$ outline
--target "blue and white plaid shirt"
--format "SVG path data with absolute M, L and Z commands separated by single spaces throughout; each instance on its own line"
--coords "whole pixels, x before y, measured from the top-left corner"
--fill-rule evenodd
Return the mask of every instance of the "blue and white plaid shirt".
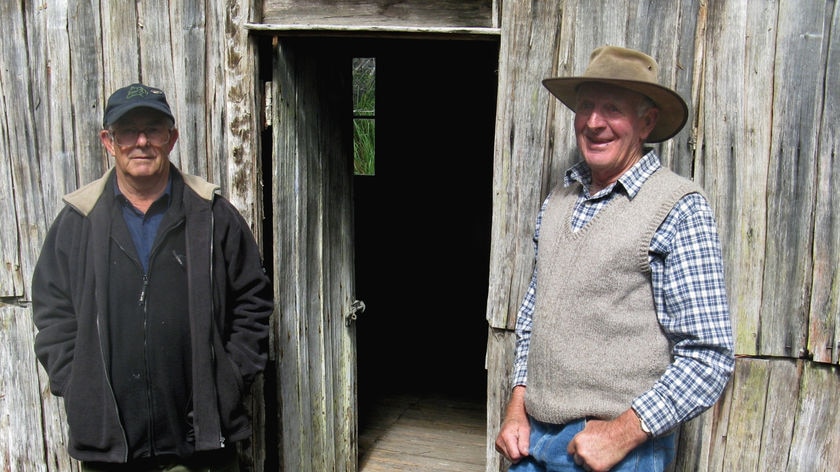
M 661 434 L 698 415 L 716 402 L 726 385 L 734 368 L 733 341 L 719 236 L 712 209 L 703 194 L 694 193 L 685 196 L 675 205 L 654 235 L 649 246 L 653 296 L 659 323 L 672 344 L 673 361 L 657 383 L 634 400 L 631 405 L 654 435 Z M 616 198 L 633 198 L 650 175 L 662 166 L 655 151 L 650 149 L 643 158 L 613 184 L 590 197 L 591 174 L 584 161 L 565 171 L 564 187 L 578 181 L 584 187 L 576 203 L 571 224 L 574 232 L 583 227 L 603 208 Z M 518 312 L 515 330 L 516 338 L 514 385 L 527 385 L 527 361 L 530 343 L 537 280 L 535 270 Z M 543 214 L 550 194 L 543 203 L 537 218 L 534 236 L 535 258 L 538 251 L 538 240 Z

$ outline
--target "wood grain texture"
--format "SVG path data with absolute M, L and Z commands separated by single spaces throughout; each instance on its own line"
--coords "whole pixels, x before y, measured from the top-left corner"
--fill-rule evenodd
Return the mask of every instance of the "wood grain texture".
M 328 25 L 378 26 L 395 27 L 404 26 L 419 27 L 492 27 L 494 18 L 494 1 L 490 0 L 345 0 L 323 0 L 307 1 L 270 0 L 264 1 L 262 23 L 271 24 L 323 26 Z
M 768 173 L 772 122 L 754 118 L 771 116 L 773 106 L 765 89 L 772 81 L 773 56 L 765 53 L 772 48 L 774 30 L 765 26 L 774 23 L 777 13 L 771 3 L 764 8 L 748 8 L 745 2 L 714 2 L 709 11 L 709 30 L 705 40 L 706 53 L 702 64 L 705 86 L 701 97 L 697 128 L 698 142 L 697 152 L 698 174 L 702 179 L 714 210 L 722 239 L 731 312 L 736 324 L 736 353 L 755 354 L 758 348 L 761 298 L 754 295 L 762 290 L 765 256 L 767 205 L 764 193 Z M 751 33 L 748 40 L 742 31 L 748 28 Z
M 736 340 L 736 375 L 719 404 L 682 428 L 679 467 L 687 471 L 721 470 L 724 465 L 767 471 L 784 462 L 792 470 L 837 470 L 835 399 L 840 328 L 840 225 L 838 217 L 838 106 L 840 2 L 767 2 L 686 0 L 677 2 L 538 1 L 388 2 L 356 0 L 303 2 L 267 1 L 278 21 L 304 32 L 316 20 L 349 34 L 409 34 L 437 39 L 451 35 L 500 41 L 490 277 L 488 281 L 488 407 L 484 453 L 487 471 L 503 470 L 491 442 L 508 395 L 514 318 L 532 271 L 532 231 L 541 200 L 576 158 L 570 113 L 539 84 L 544 77 L 581 72 L 593 47 L 610 42 L 650 51 L 662 65 L 662 79 L 688 99 L 691 113 L 686 129 L 660 148 L 664 164 L 704 185 L 720 225 Z M 115 88 L 140 80 L 166 89 L 182 134 L 172 158 L 185 170 L 218 182 L 257 233 L 262 230 L 262 172 L 293 177 L 272 189 L 276 258 L 273 267 L 285 325 L 274 326 L 271 358 L 282 366 L 275 375 L 292 377 L 276 403 L 307 405 L 290 416 L 260 418 L 270 413 L 258 393 L 250 405 L 258 418 L 250 460 L 257 470 L 265 460 L 259 428 L 272 423 L 280 440 L 320 466 L 333 462 L 352 469 L 358 439 L 353 428 L 353 346 L 352 333 L 329 324 L 352 299 L 352 286 L 334 287 L 349 278 L 350 249 L 325 249 L 347 242 L 340 213 L 348 208 L 326 197 L 332 187 L 344 192 L 340 169 L 328 162 L 330 134 L 297 136 L 282 127 L 304 116 L 323 113 L 317 91 L 279 100 L 273 146 L 289 148 L 294 160 L 277 159 L 273 169 L 261 169 L 258 121 L 262 87 L 258 82 L 253 36 L 265 12 L 252 1 L 196 2 L 100 2 L 48 0 L 0 3 L 0 129 L 0 258 L 0 286 L 3 351 L 0 360 L 0 412 L 7 416 L 0 423 L 0 470 L 75 470 L 67 454 L 63 404 L 48 392 L 47 378 L 32 358 L 28 284 L 48 226 L 62 205 L 60 196 L 98 177 L 111 163 L 97 137 L 106 98 Z M 275 86 L 301 79 L 285 75 L 318 73 L 279 66 L 274 69 Z M 304 61 L 281 53 L 277 61 Z M 331 344 L 318 336 L 331 331 Z
M 814 78 L 823 76 L 826 65 L 822 52 L 822 38 L 829 37 L 824 30 L 824 4 L 817 2 L 805 5 L 792 1 L 781 1 L 779 11 L 772 79 L 774 133 L 771 139 L 769 172 L 765 190 L 768 205 L 767 230 L 774 237 L 768 238 L 765 250 L 767 256 L 763 273 L 763 291 L 758 345 L 760 354 L 791 357 L 805 356 L 807 345 L 807 327 L 811 285 L 812 260 L 816 167 L 817 136 L 823 89 L 821 83 L 815 82 Z
M 36 361 L 34 353 L 30 347 L 33 339 L 29 309 L 0 305 L 0 359 L 17 359 L 14 363 L 0 362 L 0 422 L 3 426 L 0 430 L 0 440 L 4 444 L 3 449 L 4 453 L 0 455 L 1 470 L 28 471 L 38 470 L 38 464 L 43 463 L 46 438 L 40 435 L 23 434 L 28 431 L 38 431 L 42 429 L 41 420 L 52 422 L 52 418 L 44 418 L 35 412 L 41 411 L 38 378 L 30 374 L 36 369 Z
M 835 4 L 826 52 L 824 86 L 822 93 L 823 104 L 819 126 L 817 157 L 816 203 L 814 227 L 815 231 L 813 257 L 814 262 L 809 324 L 808 347 L 815 361 L 836 364 L 840 358 L 840 321 L 837 316 L 840 311 L 840 278 L 835 276 L 840 263 L 840 196 L 836 190 L 840 182 L 840 139 L 836 125 L 840 120 L 840 72 L 836 66 L 840 61 L 840 35 L 836 34 L 840 29 L 840 5 Z
M 355 330 L 344 322 L 354 296 L 351 213 L 352 139 L 343 123 L 351 123 L 350 57 L 328 47 L 301 49 L 294 40 L 279 41 L 275 53 L 275 86 L 273 90 L 274 157 L 273 170 L 275 280 L 279 290 L 276 318 L 280 418 L 277 426 L 282 443 L 280 460 L 284 470 L 338 471 L 355 470 L 357 450 L 356 425 Z M 304 104 L 310 107 L 304 114 L 298 111 Z M 316 54 L 322 60 L 309 60 Z

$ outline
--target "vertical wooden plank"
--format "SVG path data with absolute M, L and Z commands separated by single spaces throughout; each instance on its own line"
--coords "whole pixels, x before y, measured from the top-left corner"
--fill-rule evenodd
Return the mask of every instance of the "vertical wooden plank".
M 515 334 L 510 330 L 488 327 L 487 363 L 488 376 L 487 387 L 487 426 L 485 451 L 486 455 L 486 472 L 502 472 L 510 465 L 495 449 L 495 439 L 498 434 L 512 387 L 513 360 L 515 347 Z
M 295 128 L 299 104 L 295 86 L 298 58 L 293 47 L 285 41 L 278 41 L 274 53 L 273 78 L 274 82 L 272 103 L 274 115 L 271 120 L 273 131 L 273 182 L 272 195 L 274 214 L 274 285 L 278 300 L 275 314 L 277 365 L 278 396 L 277 402 L 280 407 L 277 430 L 281 456 L 279 460 L 281 470 L 305 470 L 302 458 L 309 454 L 312 446 L 307 439 L 310 433 L 311 411 L 300 406 L 309 403 L 305 336 L 302 331 L 306 322 L 304 300 L 306 289 L 306 261 L 301 258 L 308 240 L 298 236 L 302 222 L 301 199 L 305 201 L 308 188 L 301 180 L 307 171 L 306 162 L 300 160 Z
M 702 179 L 697 179 L 694 173 L 693 143 L 695 139 L 693 133 L 696 123 L 696 106 L 693 93 L 693 81 L 696 77 L 695 64 L 695 56 L 698 52 L 696 42 L 698 34 L 704 32 L 706 3 L 693 0 L 685 0 L 678 2 L 640 2 L 634 5 L 630 3 L 628 14 L 628 22 L 624 45 L 644 51 L 656 59 L 659 65 L 659 82 L 679 93 L 688 105 L 688 119 L 683 129 L 672 138 L 663 143 L 652 145 L 657 149 L 664 166 L 684 176 L 697 180 L 702 185 Z M 650 27 L 650 18 L 656 18 L 657 27 Z
M 0 297 L 10 299 L 24 295 L 24 275 L 21 269 L 20 251 L 21 241 L 16 226 L 14 231 L 10 230 L 12 225 L 7 225 L 4 231 L 0 231 Z M 11 145 L 10 138 L 3 127 L 3 134 L 0 138 L 0 186 L 5 189 L 14 189 L 13 180 L 13 168 L 17 165 L 14 161 L 16 154 L 10 152 Z M 17 222 L 15 216 L 15 204 L 14 193 L 8 193 L 0 197 L 0 221 Z M 5 99 L 6 93 L 0 93 L 0 112 L 3 116 L 7 116 L 9 105 Z
M 743 360 L 733 375 L 731 406 L 729 413 L 728 429 L 726 433 L 726 447 L 725 452 L 720 470 L 736 470 L 744 472 L 758 472 L 765 469 L 758 469 L 760 444 L 764 421 L 761 412 L 766 402 L 770 375 L 768 362 L 759 360 Z
M 728 437 L 729 424 L 732 420 L 733 404 L 733 398 L 736 393 L 732 382 L 730 382 L 717 403 L 699 417 L 697 419 L 702 421 L 703 431 L 701 438 L 701 443 L 697 444 L 697 451 L 685 451 L 691 453 L 699 454 L 697 462 L 693 463 L 692 470 L 706 470 L 710 471 L 721 470 L 721 464 L 724 459 Z M 688 428 L 684 427 L 683 432 Z
M 103 69 L 99 6 L 96 0 L 70 2 L 66 15 L 55 14 L 61 9 L 58 1 L 53 8 L 47 10 L 49 17 L 47 60 L 42 69 L 47 78 L 47 96 L 43 97 L 49 104 L 64 103 L 60 106 L 48 106 L 49 129 L 53 138 L 49 140 L 50 151 L 49 156 L 56 171 L 55 182 L 44 186 L 57 193 L 47 208 L 55 209 L 46 215 L 51 219 L 62 206 L 61 196 L 99 177 L 112 163 L 99 138 L 105 104 L 103 93 L 104 74 Z M 68 140 L 64 136 L 72 136 L 74 140 Z
M 29 80 L 29 61 L 24 46 L 27 42 L 24 13 L 18 3 L 0 5 L 0 14 L 4 19 L 5 31 L 0 37 L 0 90 L 3 96 L 0 106 L 3 113 L 0 117 L 0 149 L 2 153 L 0 169 L 4 171 L 0 180 L 4 185 L 0 200 L 0 215 L 5 217 L 3 244 L 0 254 L 3 258 L 0 280 L 3 295 L 11 297 L 26 297 L 27 275 L 31 268 L 29 256 L 38 244 L 39 236 L 44 234 L 42 210 L 38 204 L 40 170 L 34 157 L 37 144 L 34 126 Z
M 316 40 L 280 40 L 275 52 L 273 109 L 274 151 L 275 278 L 278 289 L 277 335 L 279 354 L 277 376 L 280 386 L 282 469 L 303 471 L 356 470 L 355 358 L 353 331 L 344 324 L 344 315 L 348 310 L 353 288 L 350 176 L 352 171 L 350 62 L 334 51 L 335 43 L 322 44 Z
M 175 75 L 174 61 L 179 58 L 173 55 L 174 45 L 182 39 L 182 29 L 176 28 L 168 0 L 147 0 L 135 3 L 137 18 L 136 33 L 139 48 L 138 52 L 140 80 L 148 85 L 159 87 L 168 92 L 167 99 L 172 99 L 170 105 L 180 104 L 180 100 L 174 92 L 172 84 L 185 78 Z M 193 87 L 203 84 L 193 83 Z M 178 35 L 172 35 L 176 30 Z
M 221 98 L 212 100 L 212 104 L 221 107 L 218 111 L 210 111 L 207 116 L 214 117 L 222 114 L 224 120 L 210 119 L 210 123 L 223 122 L 226 128 L 219 134 L 225 138 L 224 153 L 219 153 L 217 145 L 207 150 L 213 164 L 219 166 L 218 174 L 227 185 L 229 197 L 235 206 L 245 215 L 257 237 L 261 238 L 263 212 L 262 161 L 261 140 L 262 88 L 258 82 L 258 53 L 255 41 L 241 25 L 247 22 L 254 13 L 254 6 L 251 1 L 228 0 L 223 11 L 218 12 L 219 21 L 215 29 L 218 33 L 219 40 L 212 43 L 221 49 L 210 57 L 221 60 L 217 67 L 224 73 L 224 81 L 210 81 L 209 86 L 214 88 L 212 96 Z M 214 71 L 214 63 L 208 59 L 208 70 Z M 214 141 L 207 139 L 211 146 Z
M 163 90 L 172 109 L 179 131 L 179 139 L 169 158 L 184 172 L 205 177 L 207 165 L 204 154 L 196 143 L 204 140 L 204 128 L 194 122 L 197 117 L 203 117 L 204 101 L 187 102 L 184 91 L 189 90 L 188 94 L 201 95 L 205 85 L 202 81 L 185 84 L 187 77 L 175 70 L 175 63 L 183 58 L 176 46 L 189 42 L 183 35 L 186 30 L 180 28 L 177 22 L 180 18 L 173 17 L 168 0 L 152 0 L 135 3 L 137 21 L 136 30 L 137 51 L 134 56 L 137 62 L 137 76 L 136 80 L 125 81 L 121 86 L 137 81 Z M 187 9 L 193 2 L 186 2 Z M 173 7 L 172 11 L 181 12 Z M 113 90 L 105 93 L 110 94 Z
M 766 190 L 772 123 L 768 120 L 758 120 L 754 118 L 772 115 L 772 101 L 766 90 L 772 83 L 773 55 L 767 52 L 773 50 L 776 29 L 766 27 L 776 23 L 777 12 L 773 2 L 763 4 L 764 8 L 750 7 L 744 2 L 714 2 L 709 9 L 709 29 L 706 39 L 700 116 L 698 132 L 697 167 L 717 217 L 726 265 L 727 286 L 735 333 L 736 353 L 756 354 L 760 317 L 760 299 L 754 295 L 761 292 L 766 234 Z
M 346 324 L 345 319 L 355 298 L 355 249 L 352 188 L 353 170 L 353 142 L 352 127 L 353 117 L 352 58 L 347 54 L 326 54 L 330 61 L 328 66 L 318 72 L 320 95 L 328 98 L 328 105 L 320 108 L 324 114 L 320 119 L 331 125 L 322 127 L 319 148 L 324 156 L 324 179 L 325 263 L 324 268 L 325 288 L 327 292 L 324 315 L 326 330 L 323 360 L 325 365 L 326 417 L 325 433 L 329 442 L 328 448 L 333 454 L 326 470 L 355 472 L 358 466 L 357 370 L 356 323 Z
M 547 117 L 554 105 L 548 93 L 541 84 L 541 80 L 551 74 L 556 53 L 563 2 L 515 2 L 503 2 L 502 28 L 504 32 L 500 44 L 499 83 L 496 118 L 493 187 L 493 202 L 487 318 L 490 326 L 513 328 L 518 306 L 528 286 L 533 266 L 533 233 L 536 215 L 542 200 L 546 168 L 551 149 L 547 127 L 553 126 Z
M 753 360 L 768 364 L 769 374 L 766 403 L 748 414 L 755 416 L 763 416 L 763 427 L 761 434 L 758 469 L 762 471 L 777 469 L 790 470 L 809 470 L 805 469 L 787 468 L 783 466 L 788 460 L 795 419 L 799 410 L 803 362 L 790 359 Z M 732 405 L 738 409 L 743 409 L 747 405 Z
M 656 10 L 640 15 L 643 20 L 669 13 L 669 17 L 659 22 L 672 28 L 654 36 L 651 41 L 651 50 L 657 52 L 661 67 L 660 76 L 664 83 L 669 83 L 681 95 L 688 105 L 689 113 L 688 121 L 682 131 L 666 142 L 659 145 L 659 150 L 664 164 L 681 175 L 690 177 L 704 187 L 706 183 L 702 175 L 698 174 L 695 159 L 700 102 L 700 80 L 705 51 L 704 47 L 708 21 L 708 2 L 689 0 L 677 2 L 664 12 Z M 661 28 L 649 28 L 657 33 Z M 658 8 L 662 3 L 654 3 Z M 673 38 L 680 38 L 679 43 Z M 639 30 L 647 30 L 641 26 Z
M 840 378 L 837 365 L 828 366 L 806 361 L 800 389 L 798 411 L 790 445 L 790 454 L 785 470 L 811 471 L 833 471 L 840 470 L 840 448 L 837 443 L 840 429 L 840 415 L 837 406 L 840 401 Z M 766 447 L 772 448 L 774 443 L 766 442 Z
M 300 334 L 303 342 L 302 372 L 306 377 L 305 386 L 307 390 L 305 396 L 310 402 L 298 406 L 307 410 L 309 435 L 306 439 L 311 448 L 308 455 L 301 462 L 303 470 L 329 470 L 329 457 L 333 452 L 327 442 L 326 392 L 325 379 L 324 334 L 328 331 L 323 317 L 327 301 L 324 270 L 326 266 L 324 246 L 324 169 L 326 156 L 319 145 L 322 107 L 318 105 L 321 101 L 317 90 L 318 64 L 312 55 L 305 60 L 298 62 L 296 72 L 295 92 L 303 105 L 296 119 L 297 151 L 301 171 L 298 182 L 306 190 L 301 195 L 299 211 L 300 223 L 294 236 L 308 242 L 299 246 L 303 250 L 294 256 L 301 258 L 299 275 L 303 280 L 299 293 L 300 313 L 303 323 Z M 291 450 L 300 446 L 294 445 Z
M 227 2 L 207 2 L 200 0 L 192 0 L 169 5 L 172 15 L 172 26 L 181 33 L 180 40 L 171 42 L 176 59 L 173 63 L 173 85 L 178 105 L 182 109 L 179 129 L 186 130 L 182 135 L 185 139 L 178 151 L 183 166 L 190 171 L 222 186 L 222 194 L 229 197 L 233 193 L 226 172 L 230 157 L 227 138 L 230 119 L 225 113 L 225 92 L 227 85 L 224 69 L 225 50 L 229 43 L 230 20 L 227 16 Z M 250 221 L 251 214 L 246 214 L 246 219 Z
M 211 77 L 206 82 L 208 91 L 202 96 L 206 119 L 204 143 L 209 177 L 222 183 L 223 191 L 248 222 L 257 241 L 270 245 L 270 241 L 264 241 L 263 174 L 260 121 L 262 89 L 258 83 L 258 55 L 254 40 L 242 25 L 251 20 L 255 10 L 255 0 L 228 0 L 224 2 L 209 2 L 207 14 L 200 8 L 206 2 L 196 2 L 198 7 L 185 12 L 182 29 L 187 37 L 182 58 L 176 65 L 183 64 L 187 88 L 192 81 Z M 240 455 L 248 469 L 260 472 L 266 467 L 267 449 L 276 450 L 276 444 L 267 444 L 267 415 L 269 410 L 266 405 L 265 376 L 261 375 L 255 381 L 247 400 L 254 430 L 250 442 Z M 272 249 L 263 247 L 263 254 L 272 254 Z M 198 58 L 206 62 L 199 70 Z M 274 360 L 274 353 L 270 353 L 270 359 Z M 269 259 L 264 264 L 271 265 Z M 207 38 L 205 46 L 205 28 Z
M 208 70 L 218 70 L 217 64 L 222 60 L 225 41 L 224 36 L 216 27 L 226 18 L 217 16 L 225 2 L 206 2 L 199 0 L 178 2 L 162 2 L 158 9 L 169 12 L 168 25 L 161 24 L 160 34 L 166 34 L 168 28 L 179 33 L 173 40 L 164 42 L 171 50 L 171 60 L 170 69 L 160 69 L 163 74 L 159 80 L 166 83 L 175 105 L 178 109 L 175 114 L 180 134 L 177 150 L 177 161 L 183 171 L 199 175 L 222 186 L 222 195 L 229 196 L 230 189 L 219 169 L 225 165 L 227 150 L 224 130 L 226 117 L 222 112 L 223 100 L 219 98 L 218 89 L 226 87 L 224 78 L 220 75 L 211 80 L 207 78 Z M 150 36 L 143 51 L 146 58 L 154 54 L 155 40 Z M 155 14 L 150 10 L 147 15 Z M 245 214 L 247 221 L 250 215 Z
M 80 122 L 78 131 L 74 130 L 73 113 L 68 112 L 67 107 L 57 106 L 49 106 L 51 99 L 50 86 L 61 84 L 63 97 L 69 96 L 68 85 L 72 83 L 70 70 L 72 66 L 69 53 L 73 39 L 68 28 L 68 18 L 70 13 L 64 4 L 38 11 L 33 20 L 37 18 L 38 27 L 33 28 L 30 36 L 29 49 L 34 52 L 32 59 L 33 76 L 41 79 L 33 91 L 34 102 L 40 104 L 35 109 L 33 119 L 39 136 L 50 138 L 38 141 L 37 165 L 49 171 L 40 174 L 40 184 L 36 191 L 41 195 L 43 226 L 47 226 L 62 207 L 61 196 L 77 187 L 77 175 L 78 157 L 74 149 L 81 139 L 60 139 L 65 136 L 76 138 L 76 133 L 86 129 Z M 88 107 L 79 111 L 79 122 L 85 119 Z M 50 75 L 46 76 L 41 73 L 46 67 L 50 64 Z
M 785 0 L 779 4 L 778 27 L 774 60 L 772 117 L 774 130 L 769 154 L 771 159 L 766 192 L 768 202 L 767 227 L 773 237 L 767 239 L 765 264 L 758 343 L 760 354 L 790 357 L 802 356 L 807 347 L 807 329 L 811 284 L 812 260 L 816 167 L 816 142 L 823 88 L 820 78 L 824 76 L 824 62 L 821 39 L 824 33 L 825 2 L 802 2 Z
M 136 31 L 140 26 L 135 4 L 123 2 L 108 2 L 104 1 L 100 3 L 101 13 L 104 91 L 102 103 L 103 108 L 109 95 L 121 87 L 141 80 L 138 55 L 139 47 L 139 38 Z M 161 87 L 157 84 L 147 84 Z M 176 114 L 176 121 L 180 117 Z
M 840 195 L 836 190 L 840 184 L 840 139 L 836 126 L 840 119 L 840 71 L 840 3 L 834 3 L 834 11 L 825 15 L 832 21 L 822 38 L 825 45 L 825 72 L 824 87 L 821 92 L 825 104 L 821 108 L 818 144 L 816 155 L 817 174 L 815 219 L 814 230 L 820 234 L 814 238 L 812 295 L 810 307 L 808 347 L 815 361 L 836 363 L 840 360 L 840 280 L 835 273 L 840 266 Z
M 31 322 L 28 308 L 5 305 L 0 305 L 0 364 L 0 444 L 3 444 L 3 452 L 0 456 L 0 470 L 9 471 L 40 471 L 47 470 L 46 456 L 47 450 L 44 439 L 40 434 L 31 434 L 42 430 L 42 419 L 41 414 L 38 378 L 34 373 L 37 367 L 37 361 L 31 346 Z

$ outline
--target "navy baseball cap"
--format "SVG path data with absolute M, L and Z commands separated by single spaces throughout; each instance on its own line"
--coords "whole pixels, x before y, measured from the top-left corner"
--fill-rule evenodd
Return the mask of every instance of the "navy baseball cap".
M 171 111 L 164 92 L 158 88 L 150 87 L 140 83 L 135 83 L 119 89 L 109 97 L 105 110 L 103 121 L 103 127 L 107 128 L 128 112 L 137 108 L 147 108 L 159 111 L 165 114 L 174 122 L 174 117 Z

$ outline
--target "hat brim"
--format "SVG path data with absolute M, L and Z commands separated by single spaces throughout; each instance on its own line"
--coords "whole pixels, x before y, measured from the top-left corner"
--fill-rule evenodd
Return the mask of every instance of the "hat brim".
M 168 106 L 162 103 L 150 102 L 144 102 L 142 103 L 127 103 L 109 110 L 107 118 L 103 123 L 106 128 L 118 121 L 127 113 L 135 109 L 144 108 L 160 112 L 168 117 L 174 123 L 175 120 Z
M 544 79 L 542 82 L 546 89 L 574 112 L 577 99 L 577 88 L 584 83 L 603 83 L 617 86 L 637 92 L 649 97 L 660 111 L 656 127 L 651 132 L 646 141 L 655 143 L 664 141 L 676 135 L 683 127 L 687 121 L 688 113 L 687 105 L 680 95 L 667 88 L 648 82 L 587 77 L 562 77 Z

